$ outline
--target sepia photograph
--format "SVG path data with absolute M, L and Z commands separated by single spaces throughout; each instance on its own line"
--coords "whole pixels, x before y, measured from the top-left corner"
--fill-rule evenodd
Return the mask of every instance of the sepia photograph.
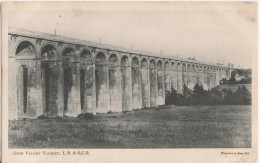
M 15 159 L 33 155 L 56 155 L 60 157 L 74 154 L 73 149 L 80 149 L 82 155 L 91 155 L 91 150 L 123 150 L 130 150 L 135 153 L 144 152 L 149 149 L 166 150 L 170 157 L 172 151 L 208 149 L 216 149 L 219 161 L 251 162 L 256 159 L 257 131 L 257 94 L 258 14 L 256 2 L 83 2 L 48 2 L 38 3 L 21 2 L 3 4 L 3 43 L 3 98 L 3 136 L 4 140 L 3 153 Z M 143 159 L 135 162 L 148 162 Z M 168 156 L 166 162 L 172 162 Z M 52 152 L 45 151 L 49 149 L 55 150 Z M 145 156 L 152 156 L 148 152 Z

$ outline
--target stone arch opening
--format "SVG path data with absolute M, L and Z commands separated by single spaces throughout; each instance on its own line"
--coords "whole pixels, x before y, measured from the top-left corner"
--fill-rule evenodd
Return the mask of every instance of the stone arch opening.
M 157 103 L 159 105 L 163 105 L 164 103 L 164 73 L 162 67 L 163 69 L 163 65 L 161 60 L 159 60 L 157 64 L 157 86 L 158 90 Z
M 80 72 L 80 98 L 81 112 L 86 112 L 91 111 L 88 109 L 90 109 L 94 106 L 91 104 L 93 104 L 92 100 L 93 94 L 93 67 L 91 64 L 87 63 L 81 63 Z
M 172 62 L 171 65 L 171 69 L 175 70 L 173 69 L 177 68 L 174 66 L 176 66 L 175 62 Z
M 107 112 L 107 100 L 108 90 L 107 92 L 108 87 L 107 82 L 108 78 L 106 72 L 107 69 L 105 65 L 106 59 L 105 54 L 102 52 L 98 52 L 95 59 L 96 66 L 95 71 L 96 90 L 96 102 L 97 112 Z
M 129 63 L 128 58 L 127 56 L 123 56 L 121 60 L 121 66 L 122 84 L 122 107 L 123 111 L 131 110 L 131 99 L 132 95 L 131 84 L 131 69 L 132 68 L 128 67 Z
M 169 72 L 170 74 L 169 73 L 170 79 L 170 83 L 169 88 L 170 86 L 169 90 L 172 91 L 172 89 L 176 90 L 177 92 L 178 80 L 178 72 L 176 70 L 176 64 L 175 62 L 171 62 L 171 71 Z
M 187 64 L 187 87 L 190 89 L 192 89 L 193 83 L 193 77 L 192 68 L 190 64 Z
M 42 88 L 43 94 L 43 105 L 44 109 L 43 112 L 48 115 L 57 115 L 58 111 L 57 109 L 58 107 L 57 101 L 58 97 L 58 71 L 56 66 L 55 63 L 43 62 L 42 65 L 42 76 L 43 90 Z
M 121 99 L 121 88 L 120 77 L 121 79 L 120 73 L 120 69 L 118 66 L 118 59 L 116 54 L 111 54 L 109 58 L 109 89 L 110 107 L 112 112 L 121 112 L 122 110 L 121 104 L 122 106 Z
M 181 70 L 181 64 L 179 62 L 177 65 L 177 70 Z
M 199 71 L 199 67 L 200 66 L 196 65 L 195 71 Z
M 200 85 L 201 85 L 201 78 L 200 80 L 201 77 L 199 71 L 200 73 L 200 69 L 199 65 L 196 65 L 195 72 L 196 74 L 195 75 L 196 83 Z
M 180 93 L 182 92 L 182 73 L 181 69 L 182 69 L 181 63 L 177 63 L 177 92 Z
M 117 66 L 118 64 L 118 59 L 116 55 L 117 54 L 111 54 L 109 58 L 109 64 L 112 66 Z
M 55 47 L 52 45 L 48 44 L 44 46 L 41 52 L 41 58 L 44 60 L 48 60 L 57 59 L 57 51 Z
M 150 106 L 153 107 L 157 106 L 157 100 L 156 102 L 157 96 L 157 73 L 156 64 L 154 60 L 152 58 L 150 61 L 149 67 L 150 67 L 149 71 L 150 79 Z
M 75 57 L 76 58 L 74 49 L 70 47 L 66 47 L 68 48 L 65 48 L 62 54 L 62 60 L 66 62 L 71 62 L 75 61 Z
M 160 69 L 163 67 L 162 62 L 160 59 L 157 64 L 157 68 Z
M 184 62 L 182 65 L 182 70 L 185 71 L 186 71 L 186 64 Z
M 148 66 L 148 65 L 147 61 L 144 57 L 141 62 L 141 67 L 143 68 L 147 68 Z
M 165 70 L 166 69 L 169 69 L 170 67 L 170 65 L 168 61 L 166 61 L 164 65 Z
M 139 61 L 137 57 L 133 57 L 131 65 L 133 67 L 138 67 L 139 65 Z
M 76 93 L 77 81 L 77 67 L 75 61 L 76 57 L 74 49 L 70 47 L 66 47 L 68 48 L 65 48 L 62 54 L 63 64 L 62 62 L 63 72 L 63 95 L 64 108 L 63 112 L 64 114 L 69 116 L 73 115 L 77 115 L 78 112 L 79 114 L 80 108 L 80 93 L 78 94 Z M 77 110 L 78 107 L 75 106 L 78 105 L 79 107 L 79 110 Z M 75 96 L 77 96 L 76 100 L 74 100 L 75 98 Z
M 45 75 L 44 73 L 45 77 L 45 104 L 46 106 L 45 111 L 48 113 L 50 109 L 50 98 L 49 100 L 50 92 L 50 80 L 49 82 L 51 74 L 50 68 L 46 65 L 45 67 L 44 65 Z
M 185 63 L 183 63 L 182 66 L 182 85 L 186 85 L 187 87 L 187 68 Z
M 196 73 L 195 66 L 196 65 L 192 64 L 191 69 L 192 73 L 191 71 L 191 89 L 193 89 L 198 80 L 198 77 Z
M 19 67 L 17 77 L 19 79 L 18 82 L 18 102 L 19 112 L 25 114 L 26 114 L 27 110 L 28 91 L 28 67 L 25 65 L 23 65 Z
M 34 46 L 31 42 L 27 41 L 22 41 L 17 47 L 16 52 L 16 56 L 29 57 L 36 57 L 36 51 Z
M 164 76 L 165 91 L 167 93 L 171 91 L 171 80 L 172 82 L 171 78 L 171 74 L 170 65 L 168 61 L 166 61 L 164 65 L 165 71 L 164 75 L 165 77 Z
M 92 109 L 92 98 L 93 92 L 92 94 L 93 82 L 93 72 L 92 61 L 92 57 L 90 51 L 87 49 L 83 49 L 81 53 L 80 54 L 80 100 L 81 112 L 88 112 L 91 107 Z
M 64 83 L 64 111 L 65 113 L 69 111 L 68 110 L 69 106 L 68 108 L 69 103 L 73 102 L 68 100 L 71 100 L 71 91 L 73 84 L 72 77 L 73 79 L 72 75 L 72 71 L 70 67 L 66 65 L 67 66 L 63 66 L 64 76 L 64 81 L 63 79 Z
M 133 104 L 132 102 L 133 108 L 134 109 L 141 109 L 142 102 L 141 91 L 141 75 L 138 65 L 139 67 L 139 61 L 137 57 L 133 57 L 131 65 L 132 67 L 131 73 L 132 79 L 132 98 Z
M 150 61 L 149 67 L 152 68 L 156 68 L 156 65 L 154 60 L 152 58 Z
M 24 66 L 22 66 L 23 68 L 23 99 L 24 107 L 23 112 L 26 113 L 27 109 L 27 93 L 28 79 L 28 67 Z
M 127 56 L 123 56 L 121 60 L 121 65 L 124 66 L 128 66 L 129 62 L 128 64 L 128 57 Z
M 80 61 L 82 62 L 86 62 L 91 63 L 92 62 L 92 58 L 91 54 L 89 50 L 84 49 L 80 54 Z
M 96 64 L 104 64 L 106 59 L 105 54 L 103 52 L 99 52 L 96 56 L 95 61 Z
M 80 98 L 81 106 L 81 110 L 84 110 L 85 100 L 85 71 L 86 70 L 82 69 L 80 71 Z
M 148 64 L 146 58 L 143 58 L 141 62 L 141 68 L 142 66 L 141 73 L 141 79 L 142 95 L 142 108 L 147 107 L 149 107 L 150 106 L 149 101 L 149 72 L 147 68 L 148 68 Z
M 190 71 L 191 69 L 191 68 L 190 64 L 187 64 L 187 70 Z
M 46 114 L 50 115 L 55 114 L 57 115 L 58 111 L 57 108 L 58 108 L 57 104 L 58 92 L 58 72 L 56 62 L 48 62 L 49 60 L 53 60 L 57 59 L 57 52 L 56 48 L 52 45 L 51 44 L 47 44 L 42 48 L 41 53 L 41 58 L 43 59 L 42 66 L 42 74 L 43 90 L 42 88 L 43 96 L 43 104 L 44 110 L 42 111 Z

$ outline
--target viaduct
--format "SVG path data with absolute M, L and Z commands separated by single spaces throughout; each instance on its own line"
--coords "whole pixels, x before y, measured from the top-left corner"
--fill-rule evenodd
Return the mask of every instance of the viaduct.
M 183 85 L 187 85 L 191 90 L 197 82 L 206 89 L 211 89 L 217 86 L 221 79 L 230 77 L 234 65 L 211 64 L 202 62 L 192 59 L 185 59 L 174 57 L 163 57 L 162 55 L 123 48 L 65 37 L 43 33 L 28 31 L 9 27 L 8 38 L 8 85 L 9 119 L 28 118 L 35 118 L 41 115 L 56 116 L 76 116 L 81 113 L 106 113 L 111 110 L 113 112 L 131 111 L 133 109 L 140 109 L 146 107 L 154 107 L 165 104 L 165 94 L 173 88 L 181 94 Z

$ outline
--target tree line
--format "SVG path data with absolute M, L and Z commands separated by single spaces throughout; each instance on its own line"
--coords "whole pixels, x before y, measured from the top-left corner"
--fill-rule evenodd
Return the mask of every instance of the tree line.
M 234 92 L 233 92 L 229 89 L 222 89 L 222 91 L 215 89 L 208 90 L 204 90 L 203 86 L 196 84 L 193 90 L 189 89 L 185 84 L 183 87 L 183 93 L 177 93 L 177 91 L 173 88 L 172 87 L 171 92 L 167 92 L 166 95 L 166 99 L 165 104 L 168 105 L 220 105 L 251 105 L 251 94 L 245 86 L 240 87 Z

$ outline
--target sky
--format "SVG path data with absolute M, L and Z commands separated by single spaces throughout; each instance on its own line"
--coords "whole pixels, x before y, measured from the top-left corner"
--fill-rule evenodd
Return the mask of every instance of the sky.
M 101 43 L 130 48 L 140 50 L 152 52 L 160 54 L 161 53 L 166 56 L 177 56 L 185 58 L 193 57 L 197 60 L 213 63 L 224 63 L 222 64 L 233 63 L 236 67 L 245 68 L 252 68 L 252 57 L 257 55 L 257 20 L 257 3 L 238 2 L 218 3 L 179 3 L 175 3 L 155 4 L 155 3 L 143 5 L 142 4 L 132 5 L 123 4 L 119 7 L 108 4 L 107 7 L 101 6 L 92 7 L 81 5 L 75 5 L 70 7 L 58 6 L 49 8 L 45 6 L 36 7 L 33 9 L 28 8 L 22 9 L 10 10 L 8 18 L 8 26 L 54 34 L 55 28 L 57 34 L 69 37 L 81 39 L 90 41 L 99 42 L 101 37 Z

